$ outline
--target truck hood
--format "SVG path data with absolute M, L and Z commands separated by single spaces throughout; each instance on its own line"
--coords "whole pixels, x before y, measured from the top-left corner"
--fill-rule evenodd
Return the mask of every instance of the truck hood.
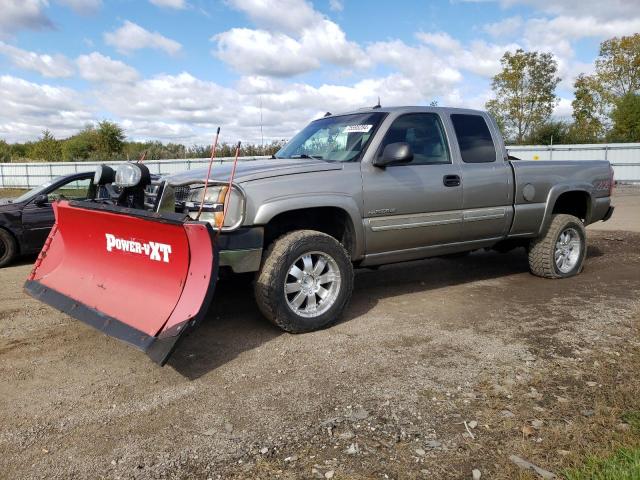
M 234 182 L 239 183 L 273 177 L 296 174 L 335 170 L 342 170 L 342 164 L 337 162 L 327 162 L 315 159 L 262 159 L 260 160 L 246 160 L 238 162 Z M 184 184 L 205 181 L 208 169 L 202 168 L 163 177 L 172 184 Z M 227 161 L 214 163 L 211 174 L 210 180 L 224 182 L 229 181 L 233 163 Z

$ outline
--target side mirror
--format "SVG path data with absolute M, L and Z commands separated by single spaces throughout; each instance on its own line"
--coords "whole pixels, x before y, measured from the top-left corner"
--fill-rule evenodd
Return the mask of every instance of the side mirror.
M 37 206 L 41 206 L 48 203 L 48 196 L 45 194 L 41 194 L 37 196 L 36 196 L 33 203 Z
M 383 168 L 391 164 L 412 162 L 414 156 L 410 146 L 405 142 L 395 142 L 387 145 L 384 149 L 381 157 L 375 158 L 373 163 L 375 166 Z

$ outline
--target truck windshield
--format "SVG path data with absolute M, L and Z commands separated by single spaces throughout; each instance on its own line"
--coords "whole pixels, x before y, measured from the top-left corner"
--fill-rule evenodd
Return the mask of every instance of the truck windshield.
M 354 114 L 323 118 L 312 122 L 291 139 L 274 157 L 281 159 L 292 158 L 313 158 L 338 162 L 358 161 L 365 150 L 379 124 L 386 114 L 381 112 Z
M 25 193 L 21 196 L 13 200 L 13 203 L 18 203 L 23 202 L 29 200 L 42 193 L 55 182 L 61 179 L 63 177 L 57 177 L 52 180 L 37 187 Z

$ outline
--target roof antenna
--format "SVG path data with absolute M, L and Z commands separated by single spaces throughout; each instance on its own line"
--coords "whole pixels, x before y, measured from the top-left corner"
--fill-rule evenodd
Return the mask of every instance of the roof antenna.
M 378 95 L 378 100 L 376 105 L 372 108 L 374 109 L 378 109 L 381 108 L 380 98 Z
M 331 112 L 329 112 L 327 111 L 324 116 L 324 117 L 328 117 L 332 115 Z

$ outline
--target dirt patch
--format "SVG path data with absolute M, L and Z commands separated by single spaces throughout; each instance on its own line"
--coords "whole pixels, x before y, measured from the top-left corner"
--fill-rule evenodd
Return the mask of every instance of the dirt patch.
M 313 478 L 333 471 L 336 478 L 470 478 L 472 468 L 480 468 L 484 478 L 512 478 L 519 473 L 506 459 L 512 452 L 553 471 L 570 466 L 591 441 L 617 425 L 619 412 L 633 403 L 630 388 L 636 388 L 640 278 L 640 235 L 626 232 L 590 232 L 590 255 L 581 276 L 559 282 L 530 276 L 523 250 L 501 255 L 482 251 L 461 259 L 423 261 L 358 272 L 353 302 L 343 322 L 329 329 L 304 335 L 283 334 L 261 318 L 246 286 L 234 281 L 221 282 L 214 306 L 204 324 L 182 344 L 167 368 L 158 368 L 142 354 L 28 298 L 20 287 L 31 267 L 24 265 L 3 270 L 0 314 L 0 470 L 7 478 L 219 478 Z M 532 434 L 523 438 L 522 427 L 538 420 Z

